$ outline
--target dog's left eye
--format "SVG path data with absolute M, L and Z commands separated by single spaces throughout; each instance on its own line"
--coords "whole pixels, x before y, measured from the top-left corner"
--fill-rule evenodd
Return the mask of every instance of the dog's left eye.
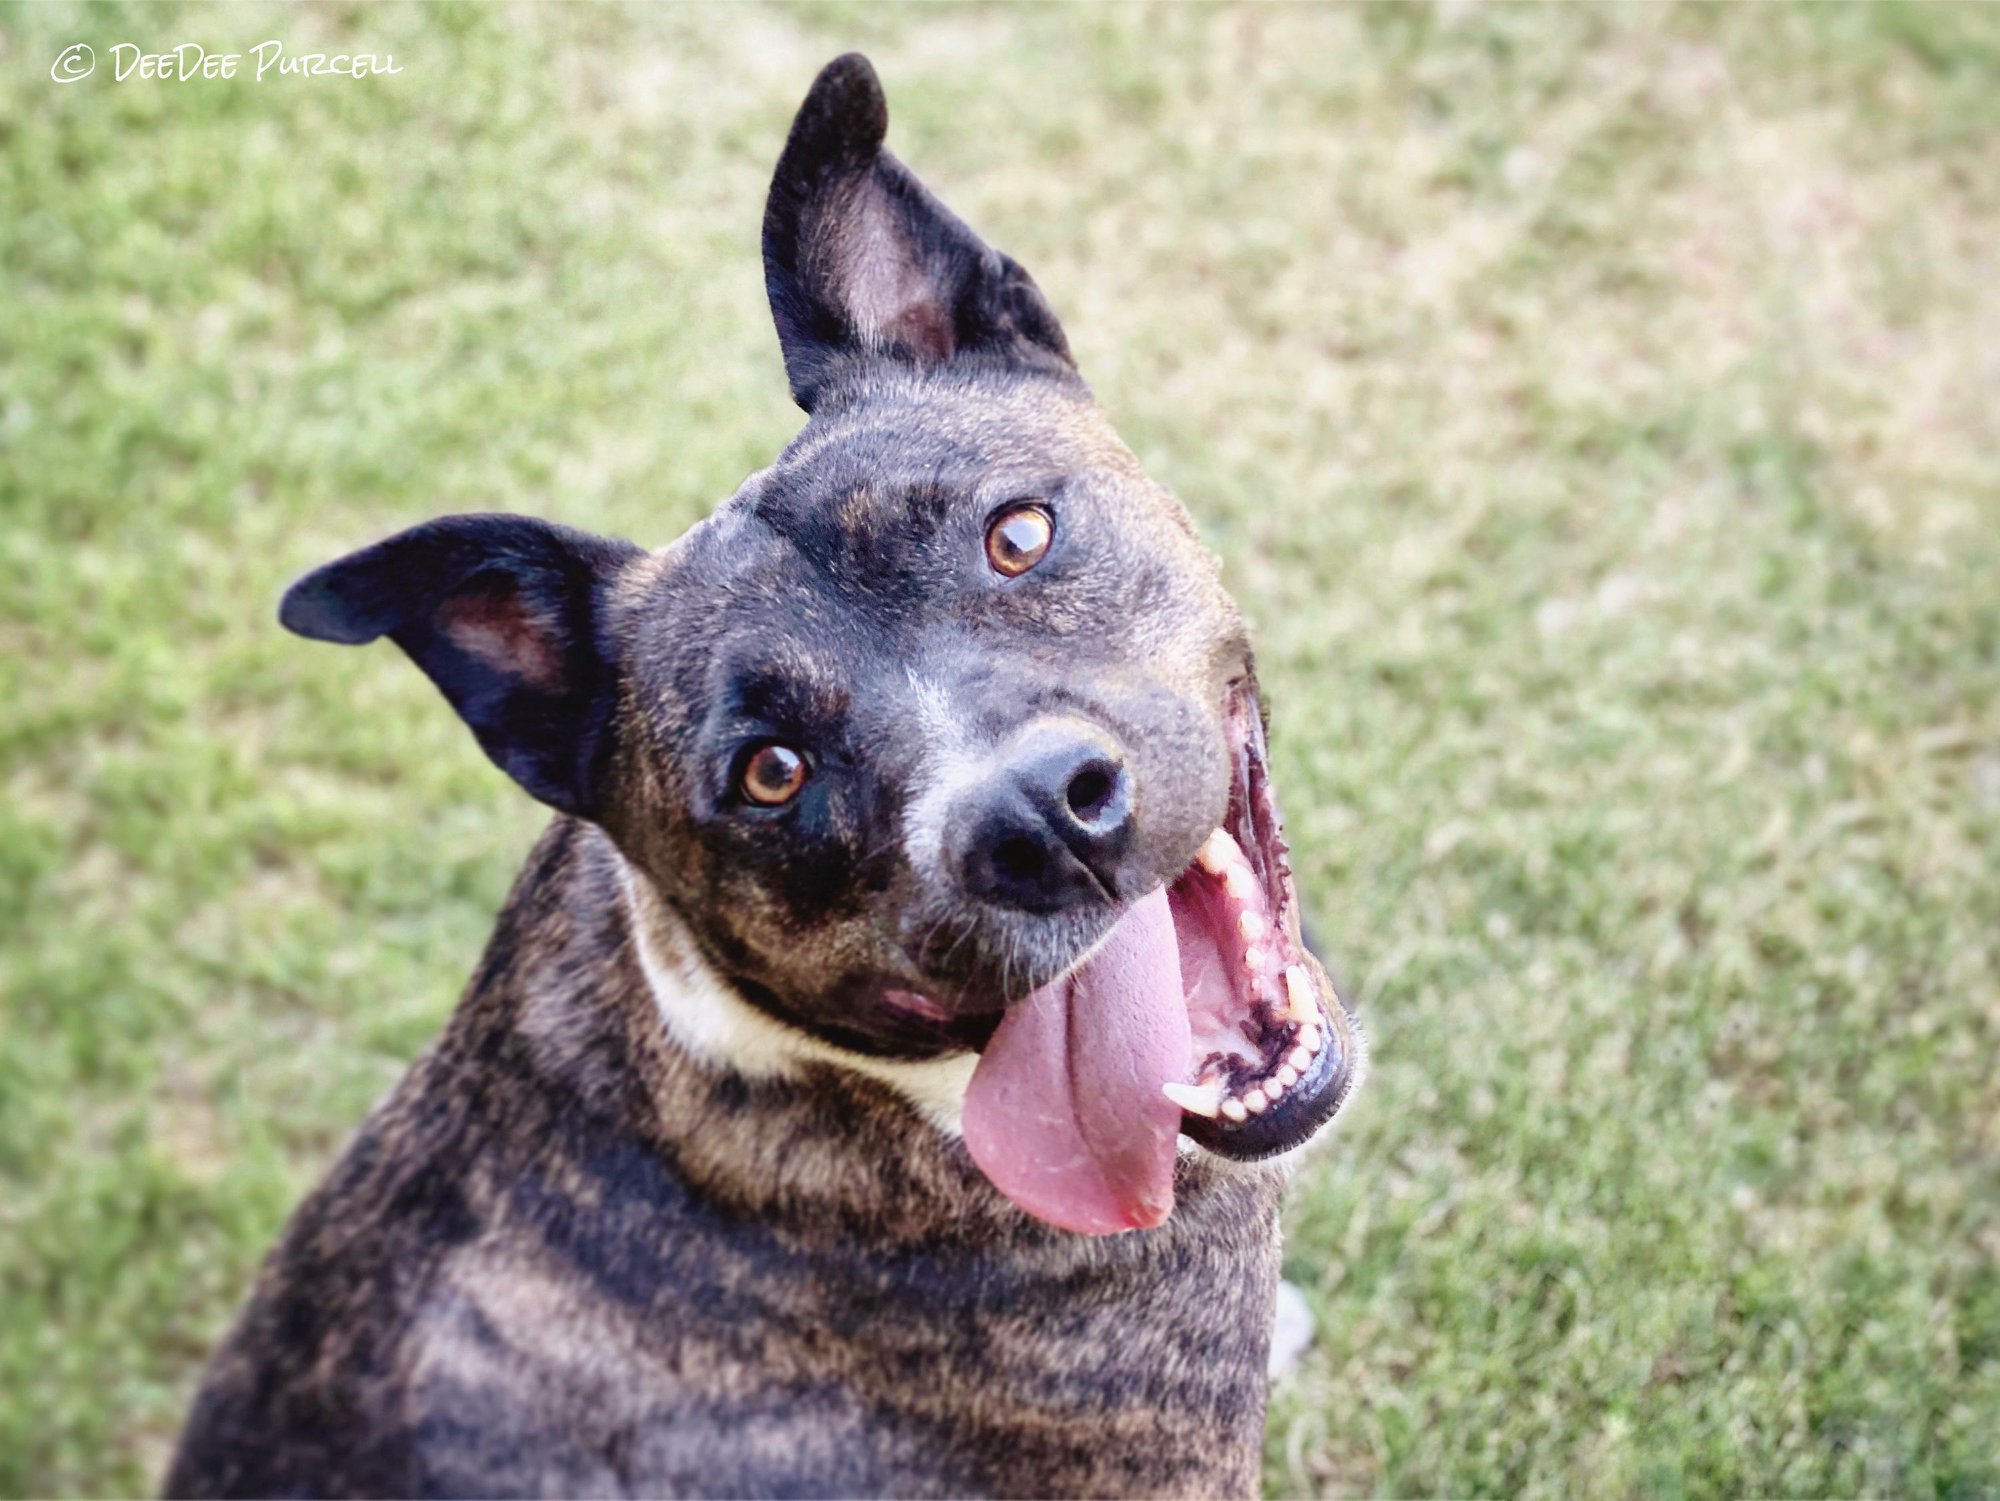
M 992 519 L 986 536 L 986 553 L 990 566 L 1003 576 L 1015 577 L 1031 569 L 1045 557 L 1053 540 L 1053 518 L 1044 507 L 1034 504 L 1023 504 L 1006 508 Z
M 779 806 L 792 800 L 804 786 L 809 773 L 806 761 L 796 750 L 782 744 L 766 743 L 756 748 L 745 760 L 738 778 L 742 793 L 749 801 L 766 806 Z

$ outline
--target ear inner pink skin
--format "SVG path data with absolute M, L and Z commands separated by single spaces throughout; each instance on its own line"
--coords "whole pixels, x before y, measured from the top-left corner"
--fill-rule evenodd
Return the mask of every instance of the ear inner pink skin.
M 461 591 L 438 608 L 436 622 L 440 630 L 461 650 L 495 670 L 516 675 L 543 692 L 559 693 L 565 684 L 562 658 L 534 617 L 514 583 L 496 579 Z
M 1012 1005 L 982 1055 L 964 1101 L 963 1130 L 973 1160 L 1000 1190 L 1031 1214 L 1067 1230 L 1097 1235 L 1158 1226 L 1170 1214 L 1181 1111 L 1161 1093 L 1162 1084 L 1183 1079 L 1189 1060 L 1190 1030 L 1181 984 L 1177 939 L 1164 890 L 1135 903 L 1091 957 L 1074 973 Z

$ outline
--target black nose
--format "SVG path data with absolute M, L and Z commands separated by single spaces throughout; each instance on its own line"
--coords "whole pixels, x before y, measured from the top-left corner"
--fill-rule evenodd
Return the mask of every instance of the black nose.
M 956 824 L 959 873 L 967 892 L 983 900 L 1043 914 L 1116 900 L 1115 872 L 1132 834 L 1132 782 L 1118 745 L 1105 733 L 1079 720 L 1046 719 L 1032 722 L 999 752 L 993 771 L 960 802 Z

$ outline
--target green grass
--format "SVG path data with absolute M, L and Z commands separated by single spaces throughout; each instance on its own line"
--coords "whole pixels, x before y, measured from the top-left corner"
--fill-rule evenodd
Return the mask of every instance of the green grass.
M 1374 1082 L 1296 1193 L 1286 1262 L 1321 1317 L 1321 1341 L 1274 1403 L 1267 1479 L 1274 1492 L 1990 1495 L 2000 1491 L 2000 286 L 2000 12 L 1970 8 L 1515 9 L 1456 5 L 1336 10 L 9 8 L 0 26 L 0 1493 L 99 1494 L 154 1485 L 195 1372 L 289 1208 L 448 1010 L 539 821 L 396 652 L 318 649 L 280 633 L 271 609 L 290 574 L 395 527 L 455 509 L 515 508 L 660 544 L 726 494 L 793 430 L 755 258 L 761 197 L 790 110 L 821 61 L 861 45 L 890 84 L 894 143 L 958 209 L 1037 272 L 1105 404 L 1154 471 L 1188 500 L 1259 625 L 1280 774 L 1313 908 L 1365 1004 Z M 393 79 L 112 85 L 109 44 L 247 46 L 394 52 Z M 73 40 L 97 47 L 99 75 L 55 87 L 48 65 Z

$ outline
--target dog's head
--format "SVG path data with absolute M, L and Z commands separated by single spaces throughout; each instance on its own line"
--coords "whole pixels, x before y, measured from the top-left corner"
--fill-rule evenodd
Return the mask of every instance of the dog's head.
M 852 1054 L 904 1060 L 979 1051 L 962 1116 L 971 1153 L 1002 1191 L 1053 1223 L 1096 1232 L 1158 1223 L 1170 1209 L 1177 1134 L 1231 1158 L 1269 1155 L 1299 1144 L 1338 1110 L 1356 1078 L 1358 1037 L 1301 935 L 1243 625 L 1186 513 L 1117 440 L 1076 372 L 1060 325 L 1027 272 L 982 242 L 883 148 L 887 110 L 872 68 L 854 55 L 824 69 L 792 126 L 763 222 L 767 284 L 794 396 L 811 420 L 777 460 L 678 542 L 656 554 L 516 516 L 457 516 L 416 528 L 306 575 L 284 598 L 282 621 L 300 634 L 353 644 L 388 635 L 437 683 L 496 762 L 542 802 L 603 826 L 729 984 L 774 1019 Z

